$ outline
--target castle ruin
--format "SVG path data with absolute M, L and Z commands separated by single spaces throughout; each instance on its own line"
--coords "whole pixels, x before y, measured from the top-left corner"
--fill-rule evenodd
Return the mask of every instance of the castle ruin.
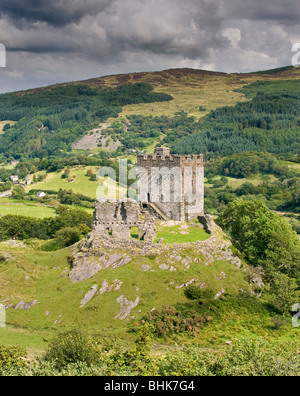
M 109 200 L 101 199 L 96 201 L 96 205 L 94 215 L 93 232 L 99 235 L 110 236 L 116 239 L 125 241 L 131 239 L 131 231 L 134 227 L 138 229 L 138 239 L 147 243 L 153 243 L 156 237 L 156 218 L 148 211 L 141 211 L 139 204 L 135 201 L 131 199 L 117 200 Z
M 121 241 L 127 241 L 132 238 L 131 231 L 134 227 L 138 229 L 138 239 L 147 243 L 153 243 L 156 238 L 156 219 L 173 220 L 180 222 L 191 221 L 204 215 L 204 174 L 203 155 L 186 156 L 180 155 L 171 155 L 169 148 L 156 148 L 154 155 L 138 155 L 138 168 L 137 175 L 138 197 L 137 201 L 132 199 L 112 200 L 101 199 L 97 200 L 94 214 L 93 233 Z
M 167 220 L 169 219 L 182 222 L 185 221 L 190 221 L 204 215 L 204 164 L 203 155 L 177 155 L 171 154 L 169 148 L 156 148 L 154 155 L 139 155 L 137 160 L 138 166 L 138 189 L 139 201 L 141 205 L 148 206 L 156 213 L 158 217 Z

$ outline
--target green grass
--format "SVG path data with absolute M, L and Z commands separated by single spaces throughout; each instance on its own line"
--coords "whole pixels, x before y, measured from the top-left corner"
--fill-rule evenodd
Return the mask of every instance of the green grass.
M 233 189 L 234 190 L 242 186 L 244 183 L 249 182 L 255 186 L 259 186 L 260 185 L 264 182 L 266 181 L 272 183 L 274 183 L 279 178 L 273 175 L 268 175 L 258 174 L 256 175 L 252 175 L 251 177 L 239 179 L 235 178 L 228 178 L 229 182 L 229 184 Z
M 6 202 L 4 203 L 0 202 L 0 216 L 11 215 L 16 215 L 44 219 L 42 218 L 53 217 L 55 216 L 55 209 L 47 206 L 38 204 L 30 203 L 18 203 L 12 202 L 14 203 Z
M 279 161 L 280 165 L 284 165 L 289 167 L 290 168 L 298 170 L 300 170 L 300 163 L 293 162 L 289 161 Z
M 55 215 L 55 209 L 51 207 L 46 204 L 43 204 L 35 202 L 29 202 L 26 200 L 19 200 L 11 198 L 0 198 L 0 216 L 8 215 L 8 214 L 39 218 L 54 217 Z M 65 205 L 72 209 L 76 209 L 83 210 L 89 213 L 89 214 L 93 214 L 95 208 L 87 208 L 80 206 L 75 206 Z
M 186 248 L 179 251 L 170 250 L 147 256 L 131 255 L 132 261 L 125 266 L 115 269 L 105 269 L 92 278 L 84 282 L 72 284 L 68 277 L 70 267 L 68 260 L 71 250 L 70 248 L 54 252 L 43 252 L 26 245 L 17 247 L 0 242 L 0 251 L 11 256 L 8 264 L 0 263 L 0 301 L 7 299 L 14 304 L 22 300 L 28 302 L 38 299 L 40 303 L 27 311 L 7 309 L 7 327 L 0 330 L 0 344 L 9 345 L 19 345 L 32 354 L 38 354 L 46 348 L 46 339 L 52 338 L 57 332 L 79 327 L 100 335 L 107 341 L 122 340 L 123 345 L 128 347 L 134 336 L 126 330 L 128 322 L 115 319 L 121 308 L 117 300 L 122 294 L 132 302 L 139 296 L 140 302 L 130 315 L 136 322 L 154 308 L 160 309 L 164 306 L 187 303 L 183 290 L 177 287 L 193 279 L 198 279 L 199 283 L 204 283 L 215 293 L 224 288 L 235 302 L 234 296 L 238 294 L 240 289 L 248 290 L 249 285 L 243 272 L 227 261 L 215 259 L 213 263 L 208 265 L 202 253 L 194 248 Z M 250 337 L 261 335 L 270 339 L 291 339 L 298 336 L 299 331 L 290 325 L 277 330 L 271 328 L 271 316 L 262 305 L 262 311 L 256 311 L 246 304 L 238 308 L 229 300 L 223 304 L 220 300 L 220 307 L 207 312 L 213 317 L 213 321 L 205 326 L 196 338 L 190 339 L 184 334 L 171 341 L 156 340 L 156 342 L 185 344 L 191 342 L 205 348 L 209 347 L 218 348 L 225 346 L 225 341 L 244 335 Z M 105 280 L 111 285 L 116 278 L 122 282 L 121 289 L 96 296 L 84 307 L 80 309 L 80 303 L 83 297 L 94 284 L 100 288 Z M 164 237 L 177 238 L 171 231 L 178 231 L 177 226 L 164 231 Z M 174 267 L 177 271 L 164 270 L 160 268 L 163 263 Z M 186 269 L 182 260 L 189 260 L 190 268 Z M 145 265 L 151 267 L 150 271 L 142 271 Z M 182 261 L 174 260 L 174 254 L 181 257 Z M 220 278 L 221 271 L 227 275 L 225 279 Z
M 54 252 L 45 252 L 37 250 L 34 244 L 19 246 L 9 245 L 3 242 L 0 246 L 0 251 L 11 256 L 8 264 L 0 264 L 0 277 L 1 281 L 0 296 L 0 301 L 7 299 L 14 305 L 22 300 L 29 302 L 37 299 L 41 302 L 28 311 L 7 309 L 7 328 L 0 331 L 0 344 L 16 344 L 26 348 L 29 352 L 34 353 L 45 348 L 43 337 L 51 336 L 57 332 L 80 326 L 98 333 L 107 339 L 120 338 L 125 342 L 130 342 L 133 336 L 127 332 L 127 321 L 115 319 L 121 308 L 117 300 L 122 294 L 132 302 L 139 296 L 140 301 L 137 307 L 132 311 L 131 316 L 139 319 L 153 308 L 161 308 L 165 305 L 188 302 L 182 290 L 176 287 L 194 278 L 198 278 L 203 282 L 207 282 L 216 293 L 223 287 L 236 294 L 239 289 L 248 287 L 243 272 L 236 269 L 231 263 L 216 261 L 214 266 L 204 265 L 204 259 L 202 253 L 190 248 L 179 251 L 182 259 L 187 258 L 192 262 L 188 271 L 183 264 L 172 259 L 173 249 L 150 257 L 131 254 L 132 261 L 125 266 L 115 269 L 107 269 L 100 272 L 90 280 L 80 283 L 71 284 L 68 277 L 70 267 L 68 260 L 71 250 L 70 248 Z M 92 286 L 97 284 L 100 289 L 105 279 L 111 284 L 116 279 L 122 281 L 121 289 L 101 295 L 97 295 L 84 308 L 80 308 L 80 303 L 83 297 Z M 159 268 L 164 263 L 169 263 L 177 269 L 173 272 L 165 271 Z M 178 236 L 171 234 L 176 228 L 166 230 L 164 237 L 169 233 L 170 241 L 175 237 L 175 242 Z M 218 280 L 221 271 L 225 271 L 228 279 Z M 152 271 L 143 271 L 142 265 L 150 266 Z M 190 237 L 200 238 L 199 234 L 195 237 L 195 230 L 190 231 Z
M 67 190 L 71 190 L 75 193 L 79 193 L 87 196 L 93 198 L 97 198 L 97 190 L 100 184 L 99 181 L 91 181 L 86 175 L 88 169 L 93 167 L 77 167 L 72 169 L 71 170 L 71 176 L 72 180 L 70 183 L 67 179 L 63 179 L 62 176 L 64 172 L 54 172 L 47 174 L 46 179 L 41 182 L 37 183 L 27 186 L 25 191 L 28 192 L 33 189 L 59 191 L 59 189 Z M 114 185 L 112 180 L 109 179 L 104 182 L 104 186 L 106 187 L 106 193 L 108 194 L 107 198 L 113 198 L 114 193 L 113 189 Z M 125 189 L 120 188 L 122 187 L 117 187 L 117 194 L 120 190 L 121 195 L 125 193 Z
M 188 228 L 184 228 L 179 225 L 171 227 L 167 227 L 160 224 L 159 223 L 157 231 L 157 236 L 156 243 L 163 237 L 164 244 L 181 243 L 186 243 L 190 242 L 203 241 L 209 238 L 210 236 L 206 231 L 201 228 L 188 226 Z
M 33 330 L 29 328 L 20 328 L 8 325 L 6 328 L 0 328 L 0 344 L 6 346 L 19 346 L 29 351 L 34 354 L 38 354 L 46 350 L 47 344 L 45 339 L 49 339 L 53 337 L 56 332 L 47 330 L 43 331 Z

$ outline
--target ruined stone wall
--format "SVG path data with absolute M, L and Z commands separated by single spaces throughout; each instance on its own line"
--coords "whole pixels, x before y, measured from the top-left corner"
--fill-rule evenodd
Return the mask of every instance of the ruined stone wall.
M 101 199 L 96 201 L 93 226 L 93 233 L 103 237 L 110 237 L 117 240 L 122 240 L 126 241 L 131 239 L 131 229 L 136 226 L 139 230 L 139 239 L 152 244 L 156 237 L 156 219 L 149 212 L 141 213 L 139 204 L 135 201 L 130 199 L 118 200 L 109 200 Z

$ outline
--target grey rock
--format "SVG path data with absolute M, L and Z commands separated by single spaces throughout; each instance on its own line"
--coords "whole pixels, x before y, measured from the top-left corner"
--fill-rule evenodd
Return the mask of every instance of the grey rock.
M 28 310 L 37 304 L 39 304 L 39 301 L 37 300 L 32 301 L 34 302 L 26 303 L 23 308 L 24 310 Z
M 70 275 L 69 273 L 69 278 L 72 283 L 82 282 L 87 280 L 91 278 L 96 275 L 96 274 L 102 270 L 102 267 L 98 264 L 88 264 L 84 265 L 84 263 L 81 265 L 77 266 L 71 270 Z
M 147 272 L 145 271 L 150 271 L 151 270 L 151 266 L 146 265 L 142 265 L 141 269 L 142 267 L 142 271 Z
M 161 264 L 159 268 L 162 270 L 168 270 L 170 268 L 169 265 L 163 264 L 162 265 Z
M 15 305 L 13 309 L 15 310 L 22 309 L 23 309 L 24 305 L 25 305 L 25 301 L 20 301 L 19 303 Z
M 132 310 L 139 304 L 140 299 L 138 296 L 134 302 L 130 301 L 124 296 L 122 294 L 117 300 L 117 302 L 121 305 L 121 309 L 119 313 L 115 318 L 116 319 L 124 320 L 125 319 L 129 316 L 130 316 Z
M 88 302 L 92 300 L 92 299 L 95 295 L 97 293 L 98 287 L 97 285 L 94 285 L 88 292 L 85 296 L 81 302 L 81 304 L 80 308 L 84 307 Z
M 220 298 L 220 297 L 226 293 L 226 292 L 223 288 L 222 290 L 218 292 L 214 298 L 216 300 Z
M 34 300 L 34 301 L 27 303 L 25 301 L 21 301 L 12 308 L 15 310 L 21 309 L 25 310 L 28 310 L 34 306 L 35 305 L 39 303 L 39 301 L 38 300 Z

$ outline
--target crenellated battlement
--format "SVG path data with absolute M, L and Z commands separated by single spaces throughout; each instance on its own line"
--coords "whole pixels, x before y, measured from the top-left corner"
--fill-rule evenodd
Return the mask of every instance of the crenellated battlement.
M 185 155 L 171 154 L 169 148 L 165 151 L 161 151 L 161 149 L 156 149 L 155 153 L 154 154 L 144 155 L 139 155 L 138 158 L 138 162 L 139 164 L 143 163 L 152 162 L 152 163 L 165 161 L 166 163 L 171 162 L 191 163 L 197 162 L 197 163 L 201 162 L 203 167 L 204 158 L 202 154 L 198 155 Z

